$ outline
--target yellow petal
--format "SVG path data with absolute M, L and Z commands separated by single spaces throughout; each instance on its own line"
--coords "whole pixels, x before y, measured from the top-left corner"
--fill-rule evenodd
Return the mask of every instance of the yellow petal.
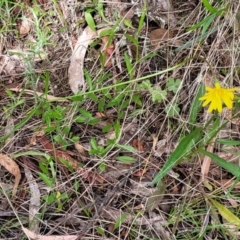
M 206 91 L 210 91 L 215 89 L 214 88 L 208 87 L 206 87 Z

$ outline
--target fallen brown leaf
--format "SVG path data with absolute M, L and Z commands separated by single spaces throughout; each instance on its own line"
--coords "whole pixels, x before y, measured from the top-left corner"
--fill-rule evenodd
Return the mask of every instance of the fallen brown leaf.
M 106 117 L 106 114 L 105 114 L 101 112 L 96 112 L 96 117 L 98 118 L 102 118 Z
M 151 43 L 155 50 L 156 49 L 158 48 L 160 43 L 162 40 L 166 40 L 170 38 L 173 38 L 173 32 L 169 29 L 159 28 L 157 29 L 156 29 L 150 32 L 150 35 L 149 35 Z
M 75 45 L 72 57 L 71 58 L 70 65 L 68 70 L 68 74 L 69 84 L 72 91 L 75 94 L 81 89 L 84 93 L 86 89 L 85 82 L 83 69 L 84 67 L 84 61 L 87 49 L 89 45 L 93 40 L 95 38 L 99 36 L 102 31 L 109 29 L 110 28 L 106 28 L 100 29 L 96 32 L 95 32 L 88 26 L 87 26 L 79 37 L 77 42 Z M 108 47 L 110 51 L 111 47 Z M 109 54 L 110 52 L 108 52 L 108 56 Z
M 19 20 L 17 24 L 18 30 L 20 35 L 24 36 L 24 35 L 28 34 L 31 28 L 31 23 L 29 19 L 25 17 L 20 21 Z
M 27 237 L 33 240 L 74 240 L 78 238 L 78 236 L 76 235 L 56 236 L 58 235 L 46 236 L 38 234 L 35 233 L 31 231 L 26 228 L 22 227 L 23 232 L 25 233 Z
M 108 43 L 109 39 L 107 36 L 103 36 L 105 37 L 102 37 L 102 51 L 105 57 L 105 61 L 104 65 L 106 68 L 110 68 L 112 65 L 111 58 L 114 51 L 114 44 L 112 43 Z
M 86 168 L 80 168 L 79 167 L 78 172 L 81 176 L 82 178 L 87 180 L 89 183 L 94 184 L 98 183 L 103 184 L 104 182 L 104 178 L 103 178 L 99 175 Z
M 12 196 L 15 196 L 17 189 L 18 186 L 21 178 L 21 175 L 20 170 L 18 166 L 15 162 L 15 161 L 11 159 L 11 158 L 4 154 L 0 154 L 0 165 L 1 165 L 9 172 L 13 175 L 15 176 L 15 181 L 12 192 Z
M 79 37 L 74 49 L 73 54 L 71 58 L 70 65 L 68 71 L 69 84 L 72 91 L 72 92 L 76 94 L 80 89 L 79 89 L 81 86 L 83 93 L 86 89 L 84 75 L 83 69 L 84 65 L 84 61 L 86 52 L 89 45 L 92 42 L 93 38 L 97 36 L 97 33 L 92 30 L 89 26 L 87 26 Z
M 141 177 L 146 173 L 148 169 L 146 168 L 139 170 L 133 173 L 133 176 L 137 177 Z
M 75 142 L 74 145 L 77 151 L 83 156 L 87 156 L 86 152 L 83 146 L 79 143 Z
M 17 92 L 23 92 L 27 94 L 34 95 L 36 94 L 37 96 L 41 96 L 46 99 L 50 101 L 65 102 L 69 102 L 69 100 L 68 99 L 64 99 L 59 97 L 57 97 L 50 95 L 47 94 L 47 95 L 41 92 L 38 92 L 26 89 L 18 88 L 10 88 L 9 90 Z
M 132 144 L 135 149 L 139 151 L 145 151 L 146 149 L 143 145 L 143 143 L 138 139 L 134 139 Z

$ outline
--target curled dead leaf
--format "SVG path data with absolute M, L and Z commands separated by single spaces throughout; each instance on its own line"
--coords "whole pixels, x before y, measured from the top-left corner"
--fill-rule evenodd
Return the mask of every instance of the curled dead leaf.
M 20 169 L 19 168 L 15 161 L 11 159 L 11 158 L 4 154 L 0 154 L 0 165 L 1 165 L 9 172 L 15 177 L 15 181 L 12 192 L 12 196 L 15 196 L 21 177 Z
M 20 35 L 24 36 L 24 35 L 28 34 L 31 28 L 31 23 L 29 19 L 25 17 L 23 17 L 23 19 L 17 23 L 18 30 Z
M 86 148 L 82 147 L 84 146 L 79 143 L 75 142 L 74 145 L 77 151 L 83 156 L 87 156 L 85 149 Z

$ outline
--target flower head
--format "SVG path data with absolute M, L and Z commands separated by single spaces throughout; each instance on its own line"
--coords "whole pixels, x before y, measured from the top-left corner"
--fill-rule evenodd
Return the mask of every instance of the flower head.
M 208 110 L 208 112 L 213 112 L 211 111 L 216 110 L 221 113 L 222 111 L 222 107 L 223 103 L 228 107 L 226 108 L 232 109 L 233 105 L 234 93 L 235 91 L 240 90 L 239 88 L 234 88 L 228 89 L 222 88 L 218 82 L 216 82 L 214 88 L 208 87 L 206 87 L 206 91 L 207 91 L 203 97 L 199 98 L 199 100 L 204 101 L 202 105 L 204 107 L 210 103 Z

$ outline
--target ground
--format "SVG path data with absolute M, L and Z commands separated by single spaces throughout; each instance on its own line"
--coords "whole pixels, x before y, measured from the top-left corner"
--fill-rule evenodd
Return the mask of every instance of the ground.
M 0 188 L 0 239 L 157 239 L 169 240 L 176 239 L 240 239 L 238 228 L 240 224 L 239 203 L 239 140 L 238 95 L 236 95 L 233 110 L 224 108 L 222 113 L 208 113 L 199 99 L 204 95 L 206 86 L 213 87 L 216 80 L 225 88 L 239 87 L 239 40 L 239 1 L 171 1 L 161 0 L 133 1 L 127 0 L 105 1 L 95 0 L 81 1 L 19 0 L 15 1 L 0 1 L 0 41 Z

